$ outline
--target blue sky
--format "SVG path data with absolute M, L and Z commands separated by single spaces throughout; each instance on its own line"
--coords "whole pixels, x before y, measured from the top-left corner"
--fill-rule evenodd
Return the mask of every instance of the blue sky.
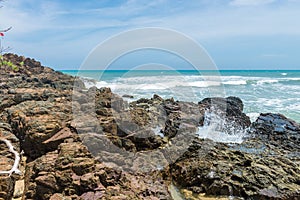
M 3 6 L 0 11 L 0 28 L 13 26 L 12 30 L 6 35 L 2 42 L 5 46 L 10 46 L 13 52 L 40 60 L 43 64 L 58 69 L 78 69 L 81 64 L 90 51 L 97 45 L 113 35 L 136 28 L 151 27 L 159 27 L 176 30 L 194 39 L 206 49 L 220 69 L 300 69 L 300 27 L 299 23 L 300 15 L 300 1 L 296 0 L 193 0 L 189 1 L 179 0 L 156 0 L 152 1 L 144 0 L 91 0 L 87 1 L 67 0 L 9 0 L 2 2 Z

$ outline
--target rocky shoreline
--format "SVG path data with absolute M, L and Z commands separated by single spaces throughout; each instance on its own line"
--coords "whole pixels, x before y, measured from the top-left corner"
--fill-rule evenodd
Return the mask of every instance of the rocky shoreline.
M 237 97 L 202 99 L 198 104 L 189 102 L 179 102 L 172 99 L 164 99 L 156 95 L 149 99 L 142 99 L 129 103 L 111 92 L 110 88 L 94 88 L 86 89 L 83 83 L 73 77 L 43 66 L 35 60 L 12 54 L 5 54 L 0 65 L 0 143 L 0 172 L 12 170 L 16 157 L 3 140 L 8 141 L 20 155 L 20 159 L 18 168 L 22 173 L 0 174 L 0 199 L 49 199 L 53 200 L 74 199 L 181 199 L 213 199 L 217 197 L 225 199 L 300 199 L 300 125 L 280 114 L 263 113 L 253 124 L 243 112 L 243 102 Z M 216 127 L 222 131 L 234 131 L 236 127 L 247 131 L 247 136 L 242 143 L 222 143 L 197 137 L 197 131 L 209 122 L 207 112 L 213 112 L 219 115 L 226 126 Z M 11 62 L 14 67 L 8 66 L 6 62 Z

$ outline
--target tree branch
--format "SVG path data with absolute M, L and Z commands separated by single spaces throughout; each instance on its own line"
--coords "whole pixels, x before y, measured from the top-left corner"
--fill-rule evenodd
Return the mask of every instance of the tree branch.
M 13 28 L 11 27 L 8 28 L 3 30 L 0 30 L 0 32 L 7 32 Z

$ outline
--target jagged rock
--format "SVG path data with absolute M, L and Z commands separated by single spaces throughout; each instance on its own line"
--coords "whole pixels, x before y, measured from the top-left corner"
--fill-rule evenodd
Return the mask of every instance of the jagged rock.
M 252 125 L 252 127 L 256 130 L 255 132 L 255 136 L 258 137 L 262 138 L 266 142 L 271 143 L 274 145 L 281 145 L 279 146 L 288 150 L 299 150 L 294 153 L 299 153 L 300 145 L 300 125 L 294 121 L 289 119 L 284 116 L 280 114 L 264 113 L 266 114 L 261 114 L 257 119 Z
M 12 176 L 9 175 L 11 174 L 0 174 L 0 199 L 8 200 L 12 198 L 13 197 L 14 187 L 15 182 L 19 177 L 20 179 L 19 175 L 12 174 Z M 4 142 L 0 141 L 0 171 L 10 171 L 12 168 L 15 162 L 15 155 L 14 155 L 10 152 L 8 147 Z M 20 152 L 20 146 L 19 141 L 16 137 L 12 132 L 10 125 L 6 123 L 4 123 L 0 121 L 0 138 L 3 139 L 9 140 L 12 144 L 14 148 L 17 152 Z
M 133 99 L 134 97 L 135 96 L 131 95 L 126 94 L 121 96 L 124 98 L 128 98 Z
M 80 142 L 76 131 L 72 125 L 72 100 L 74 104 L 73 109 L 92 110 L 97 116 L 97 121 L 103 128 L 93 130 L 103 130 L 111 134 L 118 134 L 118 127 L 113 118 L 112 109 L 119 110 L 123 109 L 124 103 L 121 98 L 111 92 L 109 88 L 96 89 L 92 88 L 87 91 L 79 91 L 72 99 L 73 77 L 56 72 L 46 67 L 41 66 L 39 62 L 10 54 L 3 57 L 13 62 L 19 67 L 19 71 L 15 72 L 5 66 L 1 66 L 1 84 L 5 95 L 0 97 L 1 119 L 8 123 L 4 127 L 15 134 L 21 142 L 21 147 L 29 158 L 26 168 L 25 181 L 25 190 L 22 198 L 29 199 L 100 199 L 113 199 L 121 196 L 130 199 L 144 199 L 162 196 L 168 197 L 167 188 L 160 193 L 148 192 L 148 188 L 165 187 L 163 183 L 155 183 L 151 176 L 147 177 L 148 182 L 143 181 L 144 175 L 127 175 L 101 165 L 98 160 L 92 157 L 85 146 Z M 3 190 L 8 192 L 10 197 L 13 191 L 14 181 L 11 179 L 0 185 Z M 141 180 L 141 188 L 129 187 L 132 183 L 129 177 Z M 95 107 L 89 105 L 90 96 L 98 99 Z
M 22 87 L 26 88 L 39 87 L 46 87 L 48 86 L 57 89 L 72 89 L 74 86 L 74 77 L 55 71 L 50 68 L 42 66 L 40 62 L 33 60 L 35 59 L 26 58 L 12 54 L 5 54 L 2 59 L 9 61 L 13 63 L 17 66 L 18 70 L 14 71 L 11 67 L 5 66 L 1 66 L 2 74 L 1 78 L 7 79 L 4 82 L 14 82 L 15 85 L 11 85 L 10 89 L 11 88 L 15 88 Z M 77 86 L 84 88 L 84 84 L 77 81 Z M 23 81 L 26 80 L 26 82 Z
M 218 115 L 222 115 L 231 123 L 235 123 L 244 127 L 249 127 L 251 123 L 250 118 L 244 113 L 243 112 L 243 103 L 241 99 L 237 97 L 228 97 L 226 98 L 206 98 L 201 101 L 198 103 L 201 108 L 202 106 L 202 109 L 208 109 L 212 112 L 218 113 Z
M 26 170 L 28 173 L 25 180 L 27 184 L 27 188 L 26 198 L 31 199 L 48 199 L 56 193 L 60 193 L 67 196 L 76 195 L 90 189 L 84 183 L 88 181 L 88 178 L 84 178 L 84 174 L 95 170 L 95 162 L 92 158 L 90 154 L 87 150 L 85 146 L 80 143 L 63 143 L 59 145 L 57 152 L 51 152 L 37 159 L 29 164 L 28 165 Z M 92 189 L 97 188 L 97 184 L 101 184 L 96 182 L 96 185 L 91 185 Z
M 247 138 L 242 144 L 226 144 L 216 143 L 202 139 L 196 140 L 186 153 L 171 166 L 170 173 L 177 184 L 181 187 L 186 188 L 195 193 L 204 193 L 212 195 L 231 195 L 245 198 L 246 199 L 296 199 L 300 198 L 299 143 L 297 136 L 299 136 L 299 124 L 281 115 L 271 114 L 262 114 L 254 124 L 253 122 L 251 137 Z M 284 125 L 285 129 L 278 129 Z
M 4 60 L 11 61 L 18 68 L 14 69 L 8 66 L 0 65 L 0 137 L 9 139 L 17 151 L 23 150 L 28 157 L 25 176 L 19 177 L 25 181 L 25 189 L 16 196 L 26 199 L 49 199 L 54 200 L 73 199 L 172 199 L 168 187 L 172 181 L 187 199 L 203 199 L 203 194 L 212 195 L 230 195 L 247 199 L 300 199 L 299 124 L 279 114 L 263 114 L 250 127 L 250 120 L 243 112 L 243 102 L 238 97 L 218 98 L 208 98 L 197 103 L 176 101 L 172 99 L 164 99 L 157 95 L 149 99 L 144 98 L 128 103 L 119 96 L 111 92 L 110 88 L 84 88 L 83 82 L 72 77 L 43 66 L 38 61 L 12 54 L 3 55 Z M 241 144 L 226 144 L 198 138 L 197 131 L 208 120 L 209 112 L 214 112 L 227 123 L 242 128 L 252 127 L 250 132 Z M 0 176 L 0 199 L 11 199 L 18 175 L 14 174 L 10 176 Z M 9 170 L 13 162 L 13 156 L 4 144 L 0 143 L 0 170 Z
M 38 157 L 42 155 L 47 152 L 51 151 L 55 149 L 59 143 L 49 142 L 49 139 L 66 127 L 72 116 L 70 112 L 72 108 L 64 103 L 54 103 L 43 101 L 27 101 L 19 104 L 6 109 L 7 118 L 17 136 L 21 141 L 22 148 L 29 157 L 33 159 Z
M 111 199 L 113 196 L 129 194 L 126 199 L 137 197 L 136 195 L 142 195 L 139 199 L 143 197 L 165 195 L 165 200 L 168 195 L 167 191 L 161 193 L 157 193 L 157 189 L 154 189 L 156 184 L 159 187 L 163 186 L 162 182 L 154 184 L 149 178 L 147 181 L 130 174 L 123 174 L 107 168 L 94 159 L 88 151 L 87 148 L 80 143 L 61 143 L 57 152 L 50 152 L 43 156 L 28 164 L 27 170 L 26 189 L 26 199 L 51 199 L 76 196 L 86 199 L 93 198 L 99 199 L 97 198 Z M 155 193 L 146 194 L 142 192 L 150 189 L 150 184 Z M 140 179 L 139 185 L 132 186 L 135 184 L 130 181 L 134 181 L 135 178 Z

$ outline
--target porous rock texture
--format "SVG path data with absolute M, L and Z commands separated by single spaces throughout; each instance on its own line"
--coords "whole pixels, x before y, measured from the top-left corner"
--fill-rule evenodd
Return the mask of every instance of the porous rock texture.
M 0 199 L 49 199 L 53 200 L 72 199 L 174 199 L 174 191 L 171 186 L 176 186 L 178 195 L 183 199 L 203 199 L 210 195 L 226 198 L 247 199 L 300 199 L 300 128 L 299 124 L 279 114 L 264 113 L 253 124 L 243 112 L 243 102 L 237 97 L 203 99 L 197 103 L 176 101 L 172 99 L 164 99 L 157 95 L 149 99 L 141 99 L 128 103 L 108 88 L 86 88 L 81 80 L 43 66 L 35 60 L 12 54 L 5 54 L 2 59 L 13 63 L 17 68 L 0 64 L 0 138 L 9 140 L 22 157 L 19 167 L 24 174 L 0 174 Z M 241 144 L 222 143 L 200 138 L 196 134 L 207 121 L 206 117 L 208 112 L 215 112 L 223 118 L 225 123 L 229 123 L 240 129 L 247 129 L 247 136 Z M 14 162 L 14 156 L 3 142 L 0 142 L 0 171 L 10 170 Z M 19 185 L 20 181 L 25 184 L 21 192 Z

